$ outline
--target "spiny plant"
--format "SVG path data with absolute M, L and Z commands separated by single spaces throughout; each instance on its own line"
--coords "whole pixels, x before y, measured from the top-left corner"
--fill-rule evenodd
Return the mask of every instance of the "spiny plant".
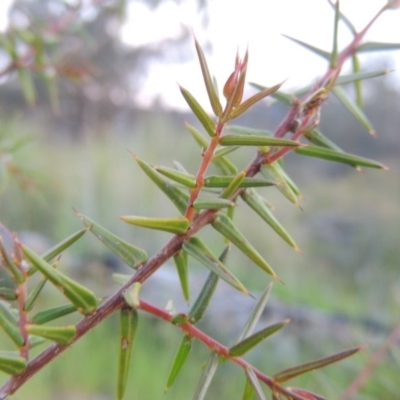
M 357 53 L 399 48 L 399 43 L 361 43 L 368 29 L 383 12 L 400 6 L 399 1 L 389 1 L 362 31 L 357 32 L 351 22 L 339 11 L 339 1 L 331 4 L 335 10 L 333 46 L 329 52 L 292 38 L 296 42 L 327 60 L 329 64 L 327 71 L 315 84 L 289 94 L 280 90 L 282 83 L 269 87 L 251 84 L 260 91 L 243 101 L 249 56 L 247 50 L 242 58 L 237 54 L 234 69 L 223 86 L 223 104 L 199 43 L 195 39 L 195 46 L 208 96 L 214 116 L 210 116 L 186 88 L 180 87 L 181 93 L 207 135 L 187 123 L 187 128 L 200 150 L 200 161 L 196 175 L 189 174 L 182 164 L 176 162 L 176 169 L 150 165 L 134 153 L 133 158 L 143 172 L 169 199 L 179 211 L 179 217 L 161 218 L 130 215 L 121 217 L 124 222 L 146 228 L 169 232 L 174 236 L 149 259 L 145 251 L 121 239 L 81 213 L 76 212 L 84 227 L 39 256 L 4 226 L 0 225 L 1 264 L 14 283 L 0 287 L 0 325 L 16 346 L 16 352 L 0 351 L 0 369 L 11 376 L 0 389 L 0 399 L 4 399 L 15 392 L 34 375 L 98 324 L 114 313 L 120 313 L 119 355 L 117 383 L 117 398 L 122 400 L 129 377 L 129 366 L 140 313 L 145 312 L 182 330 L 182 340 L 172 364 L 166 387 L 171 387 L 184 365 L 194 340 L 200 341 L 210 349 L 210 355 L 203 369 L 193 398 L 197 400 L 204 398 L 216 370 L 227 360 L 241 367 L 246 380 L 242 399 L 265 399 L 265 384 L 274 399 L 316 400 L 325 398 L 306 389 L 286 386 L 286 382 L 298 376 L 341 360 L 359 351 L 361 346 L 288 368 L 269 376 L 244 359 L 247 352 L 288 324 L 290 320 L 279 321 L 254 333 L 255 328 L 272 289 L 269 283 L 234 342 L 229 345 L 222 344 L 196 326 L 205 314 L 219 279 L 248 296 L 250 291 L 227 269 L 227 257 L 232 245 L 247 256 L 249 260 L 280 283 L 280 277 L 234 223 L 236 203 L 242 201 L 274 230 L 284 241 L 297 250 L 297 245 L 273 214 L 266 200 L 256 191 L 260 186 L 276 190 L 298 207 L 302 194 L 284 169 L 281 161 L 289 152 L 346 164 L 359 170 L 364 167 L 388 169 L 380 163 L 345 152 L 318 129 L 321 107 L 332 92 L 373 136 L 376 132 L 361 108 L 361 80 L 384 75 L 386 71 L 361 72 Z M 123 286 L 105 300 L 59 270 L 58 266 L 60 254 L 83 236 L 89 231 L 134 271 L 132 275 L 115 277 Z M 190 301 L 189 280 L 189 257 L 196 260 L 211 271 L 189 313 L 172 313 L 143 301 L 140 294 L 141 284 L 171 258 L 175 262 L 184 298 Z M 230 123 L 268 95 L 288 106 L 288 112 L 275 132 L 236 126 Z M 52 284 L 66 297 L 66 304 L 34 312 L 45 284 Z M 209 224 L 225 239 L 221 254 L 218 258 L 198 233 Z M 242 172 L 227 156 L 244 146 L 256 147 L 255 157 Z M 355 37 L 343 51 L 338 50 L 338 21 L 343 22 Z M 72 313 L 80 313 L 84 317 L 75 325 L 47 325 L 52 321 Z M 15 62 L 19 55 L 12 53 L 14 67 L 19 73 L 25 94 L 30 94 L 24 69 L 28 64 Z M 31 349 L 49 341 L 53 343 L 30 361 Z M 341 87 L 353 83 L 358 99 L 354 102 Z M 341 76 L 342 66 L 351 58 L 353 67 L 352 73 Z M 43 276 L 32 289 L 30 283 L 32 275 Z

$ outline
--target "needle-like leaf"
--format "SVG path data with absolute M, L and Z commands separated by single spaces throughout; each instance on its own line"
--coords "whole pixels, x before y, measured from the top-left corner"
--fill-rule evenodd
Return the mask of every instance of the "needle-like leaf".
M 160 173 L 177 182 L 187 187 L 192 188 L 196 187 L 196 179 L 194 175 L 187 174 L 187 173 L 175 170 L 170 168 L 164 167 L 155 167 L 155 170 Z
M 249 382 L 257 396 L 259 400 L 266 400 L 266 398 L 263 391 L 261 386 L 257 378 L 257 377 L 252 369 L 246 369 L 245 371 L 247 379 L 247 382 Z
M 135 155 L 133 153 L 132 155 L 140 167 L 146 174 L 164 193 L 172 202 L 178 209 L 182 214 L 185 213 L 189 199 L 189 195 L 163 179 L 163 178 L 155 169 Z
M 121 309 L 120 316 L 120 332 L 119 355 L 118 367 L 117 384 L 117 399 L 122 400 L 124 396 L 127 381 L 129 372 L 129 368 L 134 341 L 138 325 L 138 312 L 129 307 L 125 307 Z
M 70 343 L 76 335 L 76 327 L 72 325 L 68 326 L 45 326 L 41 325 L 28 324 L 26 327 L 27 332 L 33 335 L 41 337 L 64 345 Z
M 204 399 L 210 384 L 213 378 L 217 368 L 219 364 L 219 359 L 218 354 L 213 352 L 209 357 L 207 362 L 204 368 L 196 389 L 195 393 L 192 400 L 202 400 Z
M 357 50 L 358 53 L 363 52 L 368 52 L 368 53 L 376 51 L 382 51 L 399 50 L 400 48 L 400 43 L 396 43 L 386 42 L 387 43 L 381 42 L 367 42 L 360 45 Z
M 10 310 L 10 306 L 6 303 L 0 300 L 0 326 L 5 332 L 13 341 L 17 346 L 22 346 L 24 342 L 19 329 L 17 321 L 14 319 Z
M 231 184 L 235 177 L 230 176 L 212 175 L 204 178 L 204 183 L 205 187 L 210 188 L 226 188 Z M 243 188 L 262 187 L 275 185 L 276 183 L 274 181 L 263 179 L 245 177 L 240 183 L 238 187 Z
M 192 96 L 190 92 L 182 87 L 179 88 L 184 98 L 191 109 L 196 116 L 199 120 L 207 132 L 211 137 L 215 136 L 215 123 L 201 106 L 197 100 Z
M 200 238 L 191 238 L 186 242 L 184 243 L 183 248 L 187 253 L 196 259 L 229 284 L 235 288 L 247 294 L 248 292 L 241 282 L 230 272 L 227 269 L 219 259 L 217 258 Z
M 341 87 L 336 86 L 332 90 L 335 95 L 339 100 L 348 110 L 359 122 L 372 136 L 376 136 L 375 130 L 365 114 L 362 110 L 345 92 Z
M 244 113 L 251 107 L 258 102 L 266 97 L 271 95 L 274 93 L 282 86 L 283 82 L 269 88 L 266 88 L 262 90 L 245 101 L 235 108 L 233 110 L 230 115 L 230 120 L 234 119 L 238 117 Z
M 211 106 L 216 116 L 222 116 L 222 107 L 219 98 L 209 71 L 205 57 L 201 47 L 195 37 L 195 45 L 199 61 L 201 68 L 204 81 L 207 91 Z
M 334 30 L 333 37 L 333 46 L 330 59 L 330 64 L 331 68 L 335 68 L 337 63 L 338 53 L 338 26 L 340 18 L 340 16 L 339 1 L 336 1 L 335 6 Z
M 228 350 L 231 355 L 235 357 L 239 357 L 243 355 L 252 349 L 268 337 L 280 330 L 287 325 L 291 321 L 287 319 L 278 323 L 271 325 L 244 339 L 240 342 L 236 344 Z
M 247 319 L 245 324 L 239 334 L 237 338 L 235 339 L 234 344 L 236 344 L 240 342 L 247 337 L 252 334 L 264 310 L 270 294 L 272 286 L 272 282 L 268 284 L 266 289 L 260 298 Z
M 80 284 L 74 281 L 54 268 L 44 260 L 27 247 L 22 245 L 23 252 L 28 261 L 32 263 L 35 267 L 66 296 L 77 309 L 80 313 L 87 314 L 93 312 L 97 306 L 97 299 L 93 292 Z
M 351 356 L 364 348 L 362 347 L 358 347 L 340 352 L 326 357 L 315 360 L 299 365 L 295 367 L 289 368 L 279 372 L 272 377 L 279 383 L 285 382 L 295 377 L 313 370 L 321 368 L 334 363 L 343 359 Z
M 330 53 L 324 50 L 318 48 L 309 44 L 294 38 L 287 35 L 283 35 L 283 36 L 292 41 L 304 47 L 314 53 L 326 59 L 326 60 L 330 60 Z
M 229 240 L 245 254 L 249 258 L 257 265 L 265 271 L 277 279 L 280 280 L 274 271 L 254 248 L 250 243 L 240 232 L 233 223 L 230 218 L 220 213 L 215 219 L 212 224 L 215 229 Z
M 84 225 L 89 228 L 90 232 L 128 265 L 132 268 L 136 269 L 147 260 L 147 255 L 145 251 L 127 242 L 113 234 L 81 213 L 77 212 L 78 217 L 79 217 Z
M 17 352 L 12 352 L 0 351 L 0 370 L 10 375 L 17 375 L 21 373 L 26 369 L 27 363 L 26 359 L 20 356 Z
M 295 147 L 300 146 L 298 142 L 287 139 L 276 138 L 256 135 L 226 135 L 221 138 L 220 143 L 221 146 L 280 146 Z
M 61 317 L 72 313 L 77 311 L 75 306 L 71 304 L 67 304 L 58 306 L 45 310 L 39 312 L 32 317 L 30 321 L 32 324 L 39 325 L 46 323 Z
M 296 244 L 289 234 L 278 221 L 273 214 L 254 189 L 248 189 L 241 194 L 242 199 L 247 203 L 249 207 L 253 209 L 264 221 L 268 223 L 275 232 L 292 247 L 296 250 L 299 250 Z
M 169 374 L 165 391 L 167 391 L 171 387 L 182 368 L 190 352 L 192 345 L 192 339 L 185 335 L 182 340 L 175 357 Z
M 159 230 L 164 231 L 170 232 L 176 234 L 182 234 L 186 232 L 190 226 L 190 221 L 186 218 L 182 217 L 172 218 L 151 218 L 136 216 L 121 216 L 120 219 L 130 224 L 151 229 Z
M 296 194 L 290 186 L 287 181 L 285 177 L 282 173 L 282 169 L 279 166 L 277 162 L 270 164 L 264 164 L 261 168 L 260 172 L 265 178 L 277 182 L 276 188 L 290 201 L 297 206 L 299 205 L 298 198 Z
M 295 151 L 299 154 L 312 157 L 324 159 L 332 161 L 347 164 L 356 167 L 360 166 L 381 169 L 387 170 L 388 168 L 380 163 L 369 159 L 350 154 L 349 153 L 339 152 L 335 150 L 316 146 L 306 145 Z
M 187 254 L 185 251 L 181 250 L 173 256 L 174 260 L 177 270 L 182 290 L 182 292 L 186 301 L 189 302 L 190 298 L 189 281 L 188 271 Z

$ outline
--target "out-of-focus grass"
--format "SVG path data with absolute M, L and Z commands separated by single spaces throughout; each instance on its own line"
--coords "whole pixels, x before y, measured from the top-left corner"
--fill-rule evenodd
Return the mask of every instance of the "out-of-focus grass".
M 367 316 L 382 321 L 389 327 L 398 323 L 397 311 L 400 300 L 400 282 L 398 276 L 399 244 L 398 239 L 400 215 L 398 204 L 400 189 L 398 181 L 399 165 L 397 160 L 388 160 L 391 172 L 369 171 L 363 175 L 349 168 L 346 173 L 333 178 L 327 178 L 318 174 L 318 163 L 303 163 L 293 169 L 293 158 L 288 168 L 304 193 L 303 211 L 294 207 L 273 188 L 264 189 L 264 194 L 276 207 L 277 216 L 299 244 L 303 254 L 297 254 L 284 243 L 239 200 L 236 213 L 238 225 L 271 264 L 286 285 L 275 284 L 272 296 L 290 305 L 301 304 L 355 316 Z M 150 163 L 172 166 L 172 159 L 178 159 L 194 174 L 201 153 L 189 136 L 183 132 L 151 132 L 126 138 L 108 137 L 88 143 L 57 143 L 43 138 L 16 154 L 16 161 L 29 167 L 36 187 L 31 193 L 22 191 L 12 181 L 0 199 L 0 220 L 14 230 L 32 230 L 41 232 L 55 242 L 82 227 L 70 207 L 76 208 L 112 231 L 146 250 L 150 255 L 166 242 L 169 235 L 135 228 L 117 220 L 120 215 L 173 216 L 178 212 L 147 178 L 133 160 L 127 148 Z M 118 333 L 118 321 L 114 316 L 76 344 L 50 366 L 42 371 L 19 392 L 16 398 L 60 399 L 60 388 L 65 399 L 114 398 Z M 153 399 L 162 398 L 168 371 L 181 337 L 176 329 L 153 320 L 143 319 L 133 358 L 132 378 L 129 384 L 127 398 Z M 251 355 L 259 367 L 271 374 L 282 368 L 341 350 L 340 344 L 330 337 L 297 341 L 286 337 L 264 345 Z M 371 348 L 353 359 L 299 379 L 293 385 L 305 386 L 333 398 L 347 385 L 382 339 L 375 341 L 366 333 L 348 340 L 355 345 L 371 341 Z M 399 355 L 393 353 L 378 370 L 359 399 L 391 398 L 396 391 L 395 370 L 399 368 Z M 200 363 L 206 360 L 208 352 L 202 345 L 196 345 L 186 369 L 165 397 L 182 399 L 191 398 L 200 372 Z M 234 248 L 228 264 L 238 277 L 254 292 L 264 288 L 269 278 Z M 237 398 L 244 384 L 236 367 L 224 364 L 220 369 L 209 398 Z M 87 234 L 72 250 L 81 257 L 104 252 L 103 247 Z M 208 227 L 203 237 L 214 238 L 212 246 L 218 251 L 222 248 L 222 239 Z

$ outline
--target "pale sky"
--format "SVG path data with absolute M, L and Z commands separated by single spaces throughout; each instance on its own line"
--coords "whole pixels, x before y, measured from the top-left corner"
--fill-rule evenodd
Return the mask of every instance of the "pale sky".
M 154 42 L 157 38 L 178 35 L 180 23 L 191 26 L 201 43 L 207 35 L 212 44 L 213 52 L 207 55 L 210 71 L 216 76 L 220 89 L 232 70 L 237 46 L 244 51 L 248 44 L 250 54 L 248 72 L 248 80 L 269 86 L 287 79 L 283 90 L 310 83 L 326 70 L 326 61 L 282 37 L 283 33 L 329 51 L 332 47 L 331 40 L 333 28 L 333 10 L 326 0 L 210 0 L 209 16 L 210 22 L 206 33 L 202 30 L 194 3 L 179 5 L 170 1 L 161 7 L 157 15 L 152 14 L 142 3 L 134 3 L 130 6 L 128 20 L 123 33 L 125 40 L 135 45 Z M 206 105 L 208 105 L 198 65 L 196 61 L 183 65 L 154 64 L 149 71 L 149 76 L 144 89 L 139 95 L 143 102 L 150 102 L 156 95 L 161 95 L 162 100 L 177 108 L 184 108 L 185 104 L 177 87 L 177 82 L 189 90 Z M 341 0 L 341 9 L 360 31 L 386 1 L 382 0 Z M 400 10 L 387 11 L 375 24 L 366 38 L 372 41 L 400 42 Z M 400 87 L 400 50 L 390 54 L 390 68 L 399 70 L 392 75 Z M 341 25 L 340 42 L 341 47 L 346 46 L 352 37 L 347 28 Z M 382 61 L 383 53 L 375 53 L 373 59 Z M 379 68 L 387 68 L 386 64 Z
M 167 2 L 160 6 L 157 13 L 152 12 L 141 2 L 131 2 L 128 9 L 128 17 L 122 33 L 125 41 L 133 45 L 153 44 L 160 39 L 179 35 L 181 23 L 192 28 L 201 44 L 207 38 L 212 44 L 212 54 L 206 54 L 211 72 L 216 76 L 220 89 L 232 70 L 237 47 L 244 53 L 247 45 L 249 50 L 248 80 L 269 86 L 287 79 L 283 88 L 287 90 L 312 82 L 326 70 L 326 61 L 284 38 L 283 33 L 329 51 L 332 47 L 331 40 L 333 28 L 333 11 L 327 0 L 209 0 L 209 24 L 206 33 L 202 28 L 195 1 L 181 2 Z M 194 61 L 184 64 L 155 63 L 150 68 L 143 89 L 138 96 L 144 104 L 150 104 L 156 97 L 160 97 L 163 102 L 175 108 L 187 107 L 180 94 L 177 83 L 191 91 L 204 105 L 208 104 L 198 63 Z M 341 0 L 341 9 L 360 31 L 387 0 Z M 400 42 L 400 9 L 387 12 L 381 16 L 369 32 L 367 39 L 373 41 Z M 397 69 L 390 78 L 394 85 L 400 88 L 400 50 L 391 53 L 387 59 L 384 53 L 375 53 L 372 57 L 378 64 L 377 68 Z M 11 0 L 0 0 L 0 31 L 6 26 L 6 10 Z M 341 24 L 339 45 L 344 48 L 352 37 L 345 26 Z M 388 60 L 389 65 L 383 63 Z

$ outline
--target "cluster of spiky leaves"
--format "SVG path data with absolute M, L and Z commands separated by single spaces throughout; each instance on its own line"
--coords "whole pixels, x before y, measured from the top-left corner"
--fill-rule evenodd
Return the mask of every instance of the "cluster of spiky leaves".
M 346 164 L 358 169 L 362 167 L 386 168 L 379 163 L 345 152 L 318 130 L 320 107 L 332 91 L 371 134 L 375 132 L 362 110 L 360 81 L 381 75 L 387 71 L 360 72 L 357 53 L 399 47 L 384 43 L 360 43 L 371 24 L 385 9 L 399 7 L 393 0 L 385 6 L 364 30 L 358 33 L 350 22 L 339 10 L 339 2 L 332 4 L 335 9 L 335 32 L 332 52 L 328 52 L 299 41 L 295 41 L 330 61 L 330 68 L 314 87 L 307 87 L 291 95 L 279 91 L 281 83 L 269 88 L 254 85 L 261 91 L 244 101 L 243 96 L 248 60 L 248 52 L 242 59 L 237 55 L 234 69 L 222 88 L 226 103 L 223 107 L 200 45 L 195 41 L 198 58 L 214 117 L 210 116 L 187 89 L 180 87 L 182 95 L 199 121 L 207 136 L 187 123 L 188 130 L 201 151 L 201 159 L 197 173 L 193 176 L 179 162 L 172 168 L 151 165 L 133 154 L 134 159 L 143 171 L 175 205 L 180 215 L 169 218 L 122 216 L 121 220 L 136 226 L 170 232 L 173 236 L 163 248 L 149 259 L 145 251 L 119 238 L 87 217 L 77 212 L 85 228 L 72 235 L 42 255 L 37 255 L 0 224 L 0 239 L 1 263 L 13 281 L 12 285 L 0 287 L 0 325 L 15 344 L 16 352 L 0 352 L 0 369 L 12 376 L 0 390 L 0 399 L 7 397 L 56 356 L 113 312 L 120 311 L 119 356 L 117 398 L 122 400 L 129 377 L 129 367 L 140 311 L 147 312 L 180 328 L 183 336 L 166 383 L 167 389 L 172 385 L 184 365 L 194 340 L 199 340 L 210 348 L 210 356 L 202 371 L 194 396 L 196 400 L 203 399 L 216 370 L 223 360 L 230 360 L 241 367 L 247 379 L 242 399 L 266 399 L 261 382 L 270 388 L 273 399 L 324 399 L 305 389 L 285 387 L 285 383 L 294 377 L 336 362 L 357 352 L 361 347 L 345 351 L 280 371 L 270 378 L 246 361 L 243 356 L 264 340 L 287 325 L 288 320 L 279 321 L 254 333 L 255 327 L 266 304 L 271 288 L 269 284 L 234 342 L 228 347 L 220 344 L 195 326 L 204 316 L 220 278 L 244 294 L 250 293 L 227 267 L 227 256 L 232 244 L 249 258 L 249 268 L 254 264 L 279 281 L 278 275 L 234 223 L 235 205 L 240 199 L 263 220 L 290 246 L 297 250 L 295 242 L 275 217 L 268 202 L 257 192 L 257 188 L 267 186 L 279 191 L 292 203 L 299 206 L 300 190 L 287 174 L 280 161 L 289 152 Z M 136 272 L 131 276 L 114 276 L 123 287 L 103 302 L 88 289 L 59 271 L 57 266 L 60 254 L 89 231 Z M 184 298 L 190 301 L 188 264 L 191 256 L 211 271 L 200 293 L 187 314 L 173 313 L 158 308 L 141 300 L 140 285 L 171 257 L 175 262 Z M 288 114 L 274 133 L 235 126 L 230 122 L 268 95 L 290 107 Z M 33 312 L 45 284 L 51 284 L 63 294 L 67 301 L 65 305 Z M 224 248 L 219 258 L 197 234 L 208 223 L 224 238 Z M 255 157 L 245 169 L 240 172 L 227 156 L 244 146 L 257 148 Z M 342 52 L 338 52 L 337 37 L 339 19 L 354 33 L 354 40 Z M 74 312 L 84 314 L 83 319 L 76 325 L 46 325 L 52 321 Z M 30 349 L 48 340 L 54 342 L 36 358 L 29 362 Z M 348 83 L 355 84 L 357 99 L 354 103 L 340 87 Z M 353 59 L 354 73 L 339 77 L 343 63 L 349 58 Z M 38 273 L 43 277 L 33 288 L 28 289 L 29 278 Z

